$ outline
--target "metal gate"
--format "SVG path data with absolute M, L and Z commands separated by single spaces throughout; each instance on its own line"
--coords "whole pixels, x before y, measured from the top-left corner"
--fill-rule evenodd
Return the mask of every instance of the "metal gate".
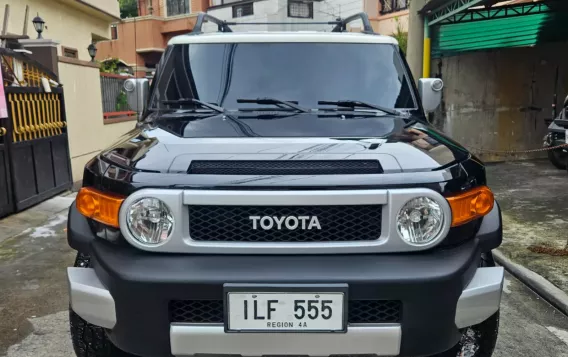
M 7 144 L 7 126 L 8 118 L 0 118 L 0 217 L 7 215 L 14 211 L 13 205 L 11 185 L 11 178 L 10 163 Z
M 46 92 L 42 85 L 42 78 L 58 82 L 57 76 L 38 63 L 21 54 L 5 49 L 0 49 L 8 114 L 8 118 L 0 119 L 0 153 L 0 216 L 23 210 L 48 198 L 69 189 L 72 185 L 70 161 L 64 103 L 63 88 L 58 86 L 53 86 Z

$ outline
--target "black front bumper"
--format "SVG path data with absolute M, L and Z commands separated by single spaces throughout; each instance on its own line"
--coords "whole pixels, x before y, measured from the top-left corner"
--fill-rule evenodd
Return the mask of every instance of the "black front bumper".
M 456 304 L 463 290 L 472 278 L 479 264 L 481 253 L 494 244 L 499 244 L 501 240 L 500 214 L 496 217 L 486 217 L 476 238 L 456 247 L 411 254 L 357 255 L 278 256 L 184 255 L 150 253 L 141 251 L 128 245 L 115 245 L 94 237 L 85 219 L 71 206 L 68 232 L 70 244 L 91 256 L 91 264 L 100 280 L 110 292 L 115 301 L 117 324 L 108 334 L 115 345 L 128 352 L 142 356 L 170 356 L 170 318 L 167 305 L 173 300 L 223 300 L 223 284 L 229 283 L 272 284 L 349 284 L 349 300 L 397 300 L 402 302 L 401 321 L 402 331 L 401 356 L 423 356 L 447 351 L 459 341 L 461 334 L 455 324 Z

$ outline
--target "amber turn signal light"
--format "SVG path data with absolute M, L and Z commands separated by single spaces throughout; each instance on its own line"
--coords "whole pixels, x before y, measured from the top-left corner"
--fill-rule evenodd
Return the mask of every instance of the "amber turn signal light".
M 101 192 L 92 188 L 84 187 L 79 190 L 76 200 L 76 205 L 79 212 L 83 215 L 97 221 L 113 227 L 119 227 L 119 210 L 124 199 L 121 197 Z
M 493 209 L 494 203 L 494 196 L 491 190 L 485 186 L 480 186 L 454 196 L 447 197 L 452 213 L 452 227 L 461 225 L 486 215 Z

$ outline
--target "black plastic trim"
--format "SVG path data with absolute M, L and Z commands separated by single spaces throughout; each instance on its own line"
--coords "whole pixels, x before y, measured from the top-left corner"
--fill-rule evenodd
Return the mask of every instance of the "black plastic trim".
M 502 242 L 503 235 L 502 230 L 502 219 L 501 210 L 499 205 L 496 200 L 494 206 L 490 213 L 483 218 L 482 223 L 478 231 L 476 236 L 480 243 L 480 248 L 483 253 L 488 252 L 500 246 Z
M 170 356 L 168 301 L 173 300 L 215 300 L 223 298 L 224 284 L 348 284 L 350 298 L 360 300 L 402 300 L 402 335 L 401 356 L 431 355 L 450 349 L 459 341 L 461 334 L 454 322 L 457 301 L 463 289 L 472 278 L 480 261 L 481 253 L 478 239 L 474 239 L 454 248 L 409 254 L 325 255 L 292 256 L 202 255 L 157 254 L 140 251 L 133 247 L 113 245 L 101 239 L 91 241 L 91 254 L 92 264 L 99 278 L 110 291 L 115 301 L 117 316 L 117 324 L 108 336 L 120 348 L 135 355 L 161 357 Z
M 69 209 L 67 227 L 67 239 L 70 247 L 82 253 L 89 253 L 91 243 L 96 237 L 89 225 L 89 222 L 87 218 L 80 214 L 76 206 L 76 202 L 73 202 Z

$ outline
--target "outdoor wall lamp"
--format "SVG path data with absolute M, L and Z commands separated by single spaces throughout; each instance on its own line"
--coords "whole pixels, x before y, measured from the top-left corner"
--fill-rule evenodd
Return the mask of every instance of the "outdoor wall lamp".
M 45 25 L 45 21 L 40 17 L 39 16 L 39 12 L 38 14 L 32 21 L 33 24 L 36 31 L 37 31 L 38 35 L 37 39 L 42 39 L 42 33 L 44 30 Z
M 94 43 L 91 43 L 88 47 L 88 52 L 91 58 L 91 62 L 95 62 L 94 61 L 97 51 L 97 49 Z

